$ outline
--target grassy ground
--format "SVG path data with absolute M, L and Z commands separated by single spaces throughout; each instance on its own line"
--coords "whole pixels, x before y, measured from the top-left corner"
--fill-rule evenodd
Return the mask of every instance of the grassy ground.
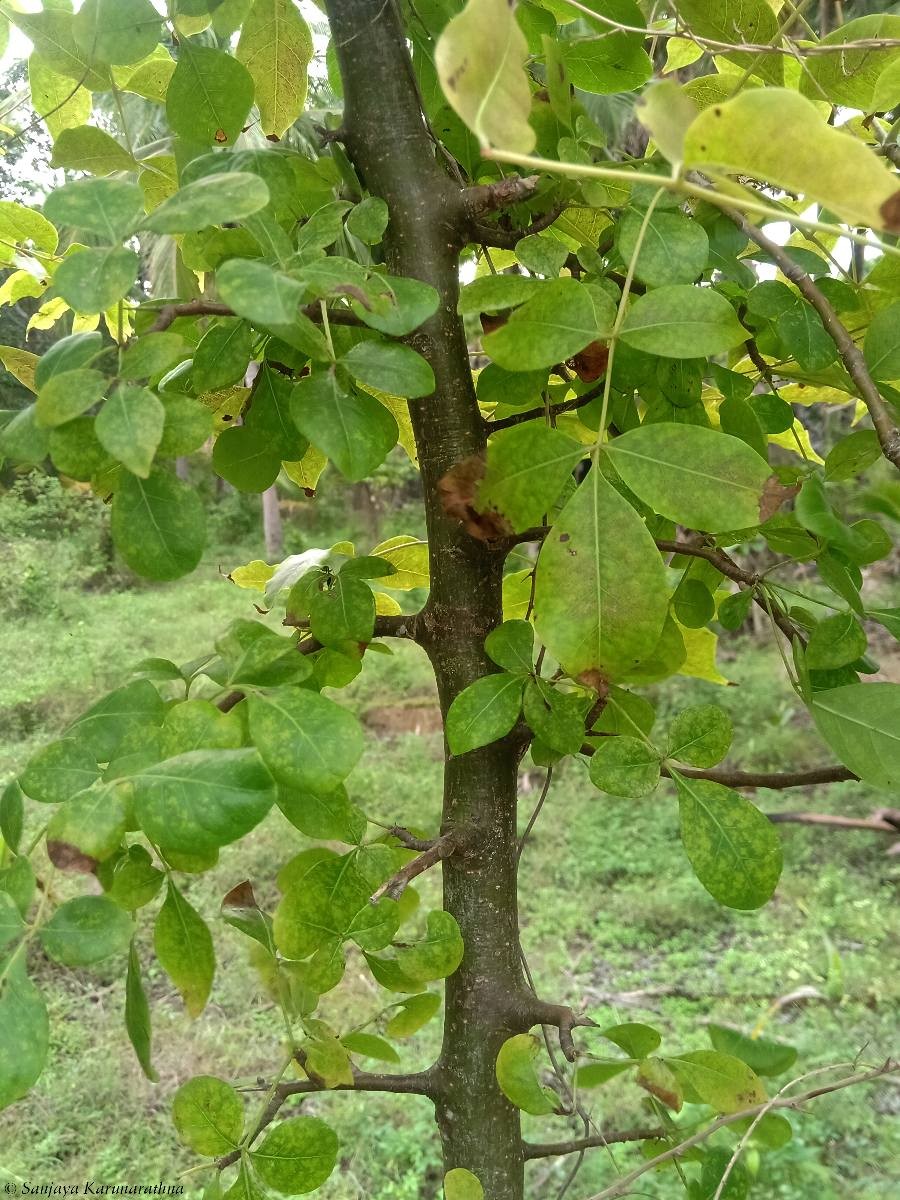
M 523 856 L 522 891 L 523 942 L 542 995 L 586 1007 L 599 1021 L 646 1020 L 664 1032 L 663 1050 L 707 1046 L 703 1023 L 711 1019 L 751 1028 L 780 998 L 800 988 L 814 989 L 807 1000 L 789 1002 L 770 1015 L 766 1032 L 798 1046 L 798 1072 L 863 1056 L 872 1063 L 895 1051 L 900 978 L 890 960 L 900 929 L 893 890 L 898 872 L 878 835 L 782 826 L 786 863 L 776 900 L 757 914 L 720 909 L 694 880 L 678 844 L 675 805 L 668 789 L 644 801 L 616 800 L 594 791 L 578 763 L 559 770 L 546 807 Z M 217 926 L 220 962 L 211 1005 L 197 1022 L 188 1022 L 149 953 L 149 933 L 141 933 L 154 1012 L 157 1086 L 141 1077 L 122 1028 L 121 964 L 104 970 L 61 972 L 32 951 L 33 967 L 51 1005 L 52 1047 L 47 1071 L 31 1096 L 0 1116 L 0 1166 L 35 1182 L 172 1180 L 197 1160 L 177 1146 L 167 1111 L 176 1085 L 201 1071 L 246 1083 L 268 1075 L 280 1056 L 278 1019 L 257 985 L 241 936 Z M 36 611 L 0 626 L 0 660 L 8 665 L 0 684 L 0 779 L 10 776 L 92 698 L 119 681 L 123 667 L 153 653 L 184 661 L 201 653 L 231 615 L 253 615 L 247 598 L 208 567 L 187 582 L 117 593 L 72 594 L 50 612 Z M 885 1200 L 900 1193 L 900 1087 L 885 1083 L 820 1101 L 804 1118 L 794 1117 L 795 1140 L 763 1169 L 758 1195 L 789 1200 Z M 394 659 L 373 655 L 347 697 L 371 727 L 367 751 L 350 789 L 375 819 L 434 828 L 439 810 L 440 742 L 430 725 L 404 733 L 404 713 L 434 701 L 426 665 L 415 648 L 400 646 Z M 440 1191 L 435 1139 L 427 1101 L 340 1095 L 309 1100 L 305 1110 L 327 1114 L 342 1138 L 341 1166 L 320 1194 L 324 1200 L 414 1200 Z M 727 690 L 685 679 L 658 691 L 660 718 L 688 703 L 714 700 L 727 706 L 737 727 L 735 765 L 812 764 L 822 749 L 768 649 L 745 639 L 726 671 L 738 686 Z M 260 898 L 273 899 L 275 870 L 306 841 L 277 814 L 238 847 L 226 848 L 215 871 L 188 882 L 189 896 L 212 922 L 223 892 L 245 877 L 253 880 Z M 761 806 L 866 813 L 884 799 L 842 784 L 810 795 L 759 795 Z M 325 1010 L 337 1024 L 367 1018 L 382 1002 L 352 957 L 345 981 Z M 629 1084 L 614 1081 L 587 1095 L 597 1118 L 619 1126 L 647 1118 L 643 1102 Z M 570 1195 L 589 1195 L 634 1160 L 634 1153 L 593 1151 Z M 571 1162 L 547 1160 L 530 1168 L 534 1197 L 553 1197 Z M 427 1066 L 440 1036 L 436 1021 L 406 1045 L 404 1066 Z M 571 1136 L 565 1118 L 526 1119 L 527 1133 L 544 1141 Z M 642 1194 L 667 1198 L 682 1194 L 676 1175 L 643 1180 Z M 539 772 L 522 777 L 522 824 L 536 800 Z M 427 876 L 420 887 L 424 902 L 438 903 L 437 881 Z M 205 1177 L 187 1177 L 193 1193 Z

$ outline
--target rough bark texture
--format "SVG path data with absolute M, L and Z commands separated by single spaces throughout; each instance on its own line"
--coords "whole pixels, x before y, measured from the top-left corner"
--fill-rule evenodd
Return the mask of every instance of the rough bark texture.
M 463 328 L 457 313 L 458 260 L 468 218 L 460 189 L 439 166 L 423 119 L 401 24 L 392 0 L 328 0 L 327 7 L 344 85 L 344 143 L 365 187 L 386 201 L 391 215 L 385 243 L 389 271 L 430 283 L 441 295 L 438 312 L 407 341 L 430 360 L 437 384 L 434 396 L 410 404 L 422 474 L 431 562 L 431 593 L 420 627 L 435 673 L 443 713 L 460 690 L 494 668 L 484 653 L 484 638 L 501 620 L 502 551 L 474 539 L 443 512 L 435 484 L 453 464 L 484 449 L 485 431 L 475 398 Z M 447 982 L 445 1026 L 436 1107 L 446 1169 L 461 1165 L 476 1173 L 491 1200 L 520 1200 L 523 1193 L 523 1151 L 518 1113 L 497 1088 L 494 1070 L 497 1052 L 505 1039 L 522 1028 L 515 1001 L 523 989 L 518 930 L 515 853 L 517 749 L 505 741 L 445 762 L 443 832 L 455 831 L 461 848 L 443 862 L 444 906 L 458 921 L 466 947 L 462 965 Z

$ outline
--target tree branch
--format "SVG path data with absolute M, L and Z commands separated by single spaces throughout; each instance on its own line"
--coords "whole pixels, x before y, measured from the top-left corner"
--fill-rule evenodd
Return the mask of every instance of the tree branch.
M 477 221 L 478 217 L 526 200 L 532 197 L 541 178 L 537 174 L 525 177 L 514 175 L 489 184 L 473 186 L 465 189 L 462 194 L 462 201 L 465 212 L 471 221 Z
M 214 316 L 235 316 L 234 310 L 226 304 L 202 298 L 198 298 L 190 301 L 163 305 L 159 312 L 156 320 L 147 332 L 152 333 L 162 332 L 168 329 L 177 318 L 209 315 Z M 348 310 L 328 310 L 328 319 L 333 324 L 357 327 L 363 327 L 365 323 Z M 311 321 L 322 322 L 321 306 L 317 302 L 299 310 Z
M 491 248 L 513 250 L 519 241 L 524 237 L 541 232 L 553 224 L 568 206 L 563 203 L 553 207 L 547 212 L 538 217 L 526 228 L 507 230 L 498 225 L 488 225 L 473 223 L 470 233 L 472 242 Z
M 770 255 L 784 275 L 793 282 L 804 297 L 817 311 L 827 332 L 837 348 L 840 358 L 856 386 L 869 412 L 885 457 L 900 470 L 900 433 L 880 392 L 870 373 L 863 354 L 855 343 L 830 302 L 807 273 L 791 259 L 786 250 L 738 212 L 725 208 L 724 212 L 742 232 Z
M 569 1006 L 547 1002 L 529 993 L 524 993 L 512 999 L 512 1009 L 518 1020 L 528 1028 L 534 1025 L 551 1026 L 558 1030 L 560 1049 L 569 1062 L 575 1062 L 577 1055 L 572 1033 L 576 1027 L 596 1027 L 597 1023 L 587 1016 L 579 1015 Z
M 325 1092 L 358 1092 L 363 1091 L 423 1095 L 433 1100 L 437 1097 L 439 1076 L 436 1068 L 432 1067 L 425 1071 L 416 1073 L 392 1075 L 361 1072 L 353 1068 L 354 1084 L 338 1084 L 330 1088 L 318 1077 L 311 1074 L 308 1079 L 279 1083 L 246 1143 L 249 1147 L 275 1118 L 287 1099 L 293 1096 Z M 215 1167 L 221 1170 L 239 1160 L 242 1153 L 241 1149 L 237 1149 L 216 1160 Z M 305 1055 L 301 1049 L 294 1055 L 306 1071 Z
M 687 555 L 702 558 L 714 565 L 724 576 L 746 588 L 755 588 L 759 582 L 759 578 L 743 569 L 724 551 L 716 547 L 696 543 L 661 539 L 656 542 L 661 552 Z M 770 598 L 767 604 L 766 598 L 754 591 L 752 600 L 768 614 L 770 610 L 773 621 L 791 642 L 797 637 L 805 643 L 805 636 L 776 601 Z
M 569 401 L 553 405 L 546 408 L 540 407 L 513 414 L 495 421 L 486 421 L 485 424 L 489 434 L 524 423 L 528 421 L 548 416 L 555 417 L 584 407 L 603 393 L 604 385 L 601 383 Z
M 774 823 L 795 823 L 841 829 L 855 829 L 889 833 L 895 836 L 900 832 L 900 813 L 896 814 L 894 821 L 885 813 L 892 810 L 878 810 L 868 818 L 860 818 L 811 812 L 784 812 L 767 814 L 769 820 Z
M 719 1129 L 757 1115 L 763 1111 L 785 1108 L 796 1109 L 809 1100 L 852 1086 L 868 1082 L 900 1070 L 900 1065 L 889 1058 L 881 1067 L 841 1079 L 832 1084 L 813 1089 L 794 1097 L 779 1097 L 740 1111 L 719 1117 L 706 1127 L 679 1144 L 644 1162 L 633 1170 L 622 1176 L 611 1186 L 591 1196 L 587 1200 L 613 1200 L 630 1192 L 632 1184 L 644 1174 L 682 1155 L 689 1149 L 705 1141 Z
M 678 773 L 687 777 L 714 781 L 733 788 L 763 788 L 776 790 L 846 781 L 857 781 L 859 777 L 847 768 L 839 765 L 816 768 L 803 771 L 776 773 L 732 770 L 720 767 L 707 769 L 684 767 L 678 765 Z M 771 821 L 785 821 L 791 818 L 783 814 L 768 814 Z M 669 769 L 663 766 L 662 773 L 669 777 Z
M 440 837 L 414 859 L 407 863 L 376 890 L 370 898 L 370 903 L 375 904 L 385 896 L 397 900 L 412 880 L 440 862 L 458 849 L 460 844 L 458 836 L 453 832 L 448 832 Z
M 557 1143 L 524 1143 L 524 1156 L 526 1161 L 542 1158 L 578 1153 L 591 1148 L 629 1142 L 658 1139 L 665 1136 L 666 1130 L 659 1128 L 601 1131 L 599 1134 Z

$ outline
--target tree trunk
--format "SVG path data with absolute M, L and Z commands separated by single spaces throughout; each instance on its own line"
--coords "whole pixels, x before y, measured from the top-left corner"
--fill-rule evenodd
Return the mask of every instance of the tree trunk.
M 277 484 L 274 484 L 262 493 L 262 513 L 265 549 L 267 561 L 272 562 L 280 561 L 283 556 L 283 532 L 278 497 Z
M 344 142 L 367 189 L 387 202 L 391 216 L 385 241 L 388 270 L 429 283 L 440 293 L 440 308 L 407 341 L 430 361 L 437 382 L 434 396 L 410 404 L 420 463 L 430 552 L 431 591 L 420 627 L 435 673 L 443 714 L 459 691 L 494 669 L 484 651 L 484 638 L 501 620 L 502 551 L 472 537 L 443 511 L 435 484 L 458 461 L 485 450 L 486 432 L 475 397 L 464 333 L 457 311 L 459 251 L 466 240 L 463 195 L 437 163 L 418 103 L 417 90 L 396 5 L 382 0 L 326 0 L 344 85 Z M 522 1200 L 523 1155 L 518 1112 L 499 1091 L 495 1076 L 496 1054 L 505 1039 L 524 1027 L 520 1011 L 524 988 L 520 960 L 516 882 L 516 745 L 508 739 L 446 762 L 442 832 L 455 831 L 463 847 L 443 862 L 444 906 L 458 921 L 465 946 L 464 962 L 447 982 L 444 1039 L 439 1065 L 436 1115 L 442 1139 L 445 1169 L 462 1165 L 477 1175 L 491 1200 Z

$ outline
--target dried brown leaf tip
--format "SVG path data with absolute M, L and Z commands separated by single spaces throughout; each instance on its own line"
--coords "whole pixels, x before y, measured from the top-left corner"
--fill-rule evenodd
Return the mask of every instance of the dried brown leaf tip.
M 501 514 L 491 509 L 481 512 L 477 511 L 475 504 L 479 486 L 485 474 L 485 458 L 483 454 L 468 457 L 455 465 L 439 480 L 437 485 L 442 505 L 447 515 L 460 521 L 470 535 L 480 540 L 491 541 L 510 536 L 513 532 L 512 528 Z
M 482 330 L 485 335 L 491 333 L 505 325 L 508 321 L 511 310 L 505 310 L 504 312 L 498 313 L 480 313 L 480 321 Z
M 256 909 L 258 906 L 251 882 L 246 880 L 238 884 L 229 891 L 223 899 L 222 904 L 222 909 Z
M 583 383 L 594 382 L 603 376 L 607 368 L 609 357 L 609 349 L 608 344 L 602 341 L 594 341 L 578 354 L 571 359 L 569 364 Z
M 85 854 L 75 846 L 62 841 L 48 840 L 46 844 L 47 854 L 54 866 L 61 870 L 85 874 L 92 874 L 98 865 L 97 859 Z
M 886 231 L 896 234 L 900 233 L 900 191 L 892 194 L 880 207 L 880 213 L 883 219 L 884 227 Z
M 766 482 L 760 501 L 759 512 L 760 525 L 764 523 L 777 513 L 782 504 L 797 495 L 800 489 L 799 483 L 788 486 L 782 484 L 776 476 L 772 474 Z

